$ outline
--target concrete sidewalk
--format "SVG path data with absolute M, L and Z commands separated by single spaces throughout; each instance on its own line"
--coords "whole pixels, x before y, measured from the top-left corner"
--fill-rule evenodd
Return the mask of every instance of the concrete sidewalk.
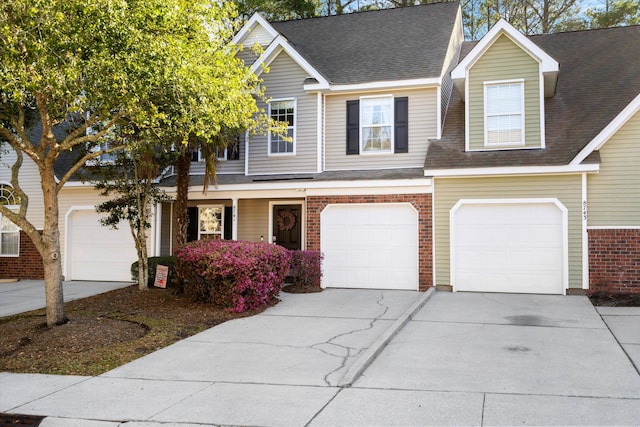
M 638 425 L 640 418 L 640 377 L 627 355 L 638 349 L 633 322 L 619 326 L 627 316 L 608 309 L 603 315 L 612 331 L 621 333 L 617 340 L 586 297 L 492 294 L 432 293 L 330 289 L 318 294 L 282 294 L 282 302 L 259 315 L 230 321 L 97 377 L 70 377 L 0 373 L 0 412 L 48 416 L 41 427 L 79 427 L 227 425 L 276 426 L 403 425 Z
M 15 282 L 0 282 L 0 317 L 3 317 L 24 312 L 40 309 L 45 307 L 45 295 L 44 282 L 41 280 L 22 280 Z M 63 283 L 63 294 L 65 302 L 83 298 L 121 288 L 132 285 L 132 282 L 104 282 L 82 281 L 67 281 Z

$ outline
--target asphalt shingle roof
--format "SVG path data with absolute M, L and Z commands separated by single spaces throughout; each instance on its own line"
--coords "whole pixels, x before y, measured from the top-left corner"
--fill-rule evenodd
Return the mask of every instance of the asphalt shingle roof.
M 343 15 L 271 23 L 308 62 L 332 84 L 353 84 L 369 82 L 440 77 L 446 52 L 459 6 L 458 2 L 451 2 L 355 13 Z
M 560 67 L 556 91 L 553 97 L 545 98 L 546 149 L 533 150 L 511 150 L 476 152 L 465 152 L 464 119 L 464 104 L 454 89 L 446 116 L 442 139 L 430 143 L 425 163 L 425 169 L 429 170 L 473 167 L 566 165 L 640 93 L 640 25 L 607 29 L 541 35 L 531 37 L 532 41 L 560 63 Z M 462 45 L 461 60 L 467 55 L 475 43 L 467 42 Z M 598 162 L 600 157 L 595 154 L 584 162 Z

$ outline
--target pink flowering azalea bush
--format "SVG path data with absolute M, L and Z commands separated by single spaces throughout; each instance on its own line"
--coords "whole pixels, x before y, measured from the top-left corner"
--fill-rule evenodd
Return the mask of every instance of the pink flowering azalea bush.
M 293 250 L 291 253 L 291 273 L 294 285 L 309 286 L 320 288 L 321 284 L 322 271 L 321 266 L 323 256 L 320 251 L 302 250 Z
M 200 301 L 209 302 L 228 308 L 235 313 L 260 308 L 275 302 L 290 266 L 291 255 L 289 251 L 281 246 L 264 243 L 255 243 L 243 241 L 202 240 L 189 243 L 178 249 L 176 257 L 182 266 L 185 278 L 185 293 Z

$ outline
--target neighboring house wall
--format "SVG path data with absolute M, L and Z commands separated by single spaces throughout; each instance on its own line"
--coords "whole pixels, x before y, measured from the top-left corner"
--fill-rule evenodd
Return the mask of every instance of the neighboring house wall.
M 251 49 L 256 43 L 264 47 L 270 44 L 273 38 L 261 25 L 256 25 L 245 37 L 242 41 L 243 47 Z
M 587 177 L 589 244 L 589 280 L 591 293 L 602 292 L 640 293 L 640 207 L 640 171 L 637 160 L 640 155 L 640 113 L 636 113 L 600 150 L 601 162 L 599 173 Z
M 307 249 L 319 251 L 321 247 L 321 213 L 329 204 L 370 203 L 411 203 L 418 212 L 419 232 L 418 240 L 419 254 L 419 290 L 424 291 L 433 285 L 432 224 L 432 194 L 390 194 L 388 195 L 341 196 L 309 196 L 306 200 L 307 207 L 306 232 Z
M 461 10 L 459 10 L 459 15 L 454 26 L 449 42 L 447 53 L 445 57 L 442 77 L 441 96 L 441 124 L 444 125 L 447 110 L 453 87 L 453 81 L 451 77 L 451 72 L 458 62 L 461 45 L 464 40 L 463 27 L 461 16 Z
M 303 89 L 304 80 L 308 77 L 307 73 L 290 58 L 284 51 L 269 66 L 270 72 L 262 75 L 267 96 L 269 100 L 284 99 L 295 99 L 295 155 L 286 154 L 282 155 L 268 155 L 268 135 L 257 135 L 250 138 L 248 174 L 313 173 L 317 171 L 317 149 L 318 145 L 317 134 L 317 94 L 307 94 Z M 268 113 L 268 106 L 260 101 L 258 106 Z
M 484 82 L 507 81 L 524 79 L 525 148 L 536 148 L 541 146 L 540 87 L 540 68 L 537 61 L 513 42 L 510 38 L 503 34 L 494 42 L 469 70 L 468 106 L 467 106 L 469 126 L 469 150 L 481 150 L 492 149 L 485 146 L 484 127 L 485 107 L 484 98 Z M 497 147 L 494 149 L 503 149 L 506 147 Z M 514 148 L 524 148 L 515 146 Z
M 582 288 L 582 241 L 581 198 L 581 175 L 558 175 L 556 176 L 501 177 L 479 178 L 456 178 L 452 179 L 438 178 L 434 179 L 434 212 L 436 285 L 450 285 L 450 209 L 461 199 L 513 199 L 536 198 L 557 198 L 568 210 L 568 240 L 569 288 Z
M 44 279 L 44 271 L 41 257 L 35 246 L 27 235 L 22 231 L 20 231 L 20 248 L 18 257 L 0 257 L 0 279 Z
M 356 170 L 398 168 L 414 168 L 423 166 L 429 139 L 437 137 L 437 89 L 433 88 L 409 90 L 393 90 L 381 92 L 333 95 L 326 95 L 325 140 L 325 170 Z M 392 95 L 396 97 L 408 97 L 408 153 L 388 154 L 368 154 L 346 155 L 346 106 L 348 100 L 357 100 L 362 96 L 371 96 L 373 95 Z
M 44 225 L 44 204 L 38 169 L 34 162 L 26 155 L 23 158 L 23 163 L 20 169 L 19 180 L 20 186 L 29 198 L 29 204 L 27 214 L 27 218 L 37 229 L 41 230 Z M 4 144 L 0 149 L 7 149 L 6 153 L 0 151 L 0 182 L 10 184 L 11 176 L 11 167 L 15 161 L 16 157 L 15 152 Z

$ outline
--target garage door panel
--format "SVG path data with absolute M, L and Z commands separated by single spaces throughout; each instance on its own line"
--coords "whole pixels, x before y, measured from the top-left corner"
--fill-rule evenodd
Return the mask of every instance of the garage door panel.
M 549 202 L 513 203 L 496 204 L 479 202 L 459 205 L 452 215 L 452 274 L 454 290 L 465 291 L 498 292 L 561 293 L 564 288 L 565 249 L 563 212 L 556 204 Z
M 124 223 L 116 230 L 104 227 L 99 222 L 100 217 L 95 211 L 85 210 L 71 212 L 67 225 L 68 229 L 67 252 L 69 259 L 67 263 L 68 269 L 67 274 L 69 280 L 131 281 L 130 268 L 131 264 L 138 259 L 133 240 L 130 233 L 128 225 Z
M 324 254 L 324 270 L 323 285 L 330 287 L 368 288 L 389 289 L 417 289 L 418 266 L 417 225 L 417 212 L 408 204 L 346 204 L 342 205 L 329 205 L 321 215 L 321 249 Z

